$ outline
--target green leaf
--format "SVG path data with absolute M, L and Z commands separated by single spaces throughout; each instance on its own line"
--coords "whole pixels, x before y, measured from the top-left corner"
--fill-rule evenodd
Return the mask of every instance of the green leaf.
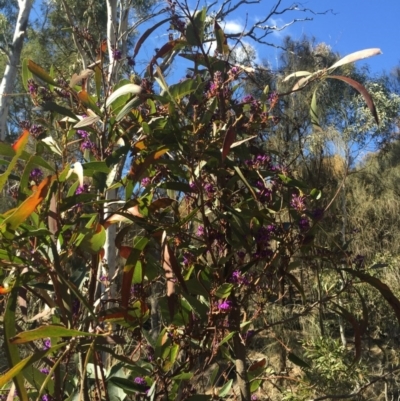
M 293 353 L 291 351 L 288 355 L 288 359 L 294 364 L 303 368 L 310 368 L 310 365 L 307 363 L 302 359 Z
M 204 33 L 206 14 L 206 6 L 201 10 L 196 11 L 194 15 L 189 22 L 186 27 L 185 36 L 188 44 L 194 46 L 202 46 L 204 39 Z
M 233 384 L 233 379 L 230 379 L 219 391 L 219 392 L 218 396 L 222 398 L 226 396 L 227 396 L 231 389 Z
M 231 293 L 234 286 L 232 286 L 234 285 L 229 283 L 225 283 L 218 287 L 218 288 L 215 293 L 215 296 L 219 298 L 227 298 Z
M 32 366 L 36 362 L 49 355 L 52 354 L 59 349 L 67 345 L 67 342 L 63 342 L 43 351 L 37 351 L 32 355 L 22 360 L 14 366 L 8 371 L 0 376 L 0 387 L 2 387 L 9 383 L 10 379 L 11 380 L 26 369 Z
M 115 101 L 120 97 L 128 94 L 131 95 L 138 95 L 142 92 L 142 88 L 138 85 L 130 83 L 120 87 L 110 95 L 107 99 L 106 103 L 106 107 L 108 107 Z
M 317 89 L 315 89 L 313 94 L 311 103 L 310 112 L 311 122 L 316 129 L 320 128 L 318 111 L 317 104 Z
M 216 38 L 217 46 L 217 50 L 220 54 L 224 54 L 225 55 L 229 54 L 229 47 L 227 43 L 227 39 L 222 28 L 220 26 L 216 20 L 214 22 L 214 33 Z
M 252 380 L 250 384 L 250 392 L 252 393 L 258 390 L 263 381 L 264 380 L 259 379 L 255 379 L 257 380 Z
M 29 401 L 27 393 L 26 394 L 24 379 L 21 373 L 22 368 L 18 368 L 21 361 L 18 348 L 13 344 L 10 343 L 10 339 L 15 335 L 16 331 L 16 314 L 15 314 L 17 303 L 18 292 L 19 292 L 18 288 L 14 288 L 11 292 L 7 301 L 3 320 L 4 338 L 4 346 L 8 364 L 11 368 L 10 371 L 0 377 L 0 384 L 2 380 L 7 384 L 12 378 L 19 395 L 19 396 L 22 401 Z
M 316 200 L 319 200 L 320 199 L 322 195 L 322 191 L 314 188 L 315 189 L 312 189 L 310 193 L 311 197 L 312 197 Z
M 74 120 L 79 121 L 79 118 L 69 109 L 58 104 L 54 102 L 49 101 L 44 103 L 41 106 L 44 111 L 52 111 L 64 116 L 72 118 Z
M 29 131 L 25 130 L 23 133 L 14 144 L 13 146 L 12 144 L 11 150 L 13 151 L 12 158 L 5 172 L 1 174 L 0 175 L 0 190 L 1 192 L 3 188 L 6 183 L 9 176 L 13 170 L 24 149 L 27 144 L 29 137 Z
M 40 66 L 31 60 L 28 60 L 27 66 L 29 71 L 43 81 L 51 85 L 56 86 L 57 86 L 52 77 Z
M 114 376 L 110 378 L 109 377 L 108 382 L 113 384 L 118 387 L 122 389 L 128 394 L 145 393 L 148 387 L 146 386 L 142 386 L 134 382 L 133 379 L 128 379 Z
M 62 326 L 50 325 L 46 325 L 33 330 L 27 331 L 22 332 L 17 335 L 13 337 L 9 340 L 11 344 L 21 344 L 45 338 L 58 337 L 78 337 L 82 336 L 89 337 L 98 336 L 97 334 L 84 332 L 77 330 L 69 329 Z
M 230 333 L 224 337 L 218 345 L 219 346 L 220 346 L 228 342 L 236 333 L 236 331 L 234 331 Z
M 33 76 L 31 72 L 29 71 L 28 66 L 28 59 L 24 59 L 22 63 L 22 81 L 24 89 L 28 92 L 28 87 L 27 82 L 28 80 L 33 78 Z

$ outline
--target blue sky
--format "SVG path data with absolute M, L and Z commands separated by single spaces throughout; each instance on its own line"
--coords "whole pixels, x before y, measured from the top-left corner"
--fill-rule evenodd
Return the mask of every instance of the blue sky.
M 332 9 L 328 14 L 312 16 L 314 21 L 298 22 L 284 30 L 270 36 L 271 41 L 278 45 L 282 37 L 289 35 L 300 40 L 303 34 L 316 37 L 318 42 L 325 42 L 334 50 L 343 55 L 367 48 L 381 48 L 383 54 L 365 61 L 370 67 L 372 72 L 378 73 L 384 70 L 389 71 L 400 62 L 400 0 L 309 0 L 300 4 L 307 8 L 321 12 Z M 248 24 L 257 17 L 264 15 L 270 8 L 271 1 L 266 1 L 259 5 L 245 5 L 236 13 L 232 15 L 232 19 L 228 22 L 235 22 L 244 26 L 247 14 Z M 288 13 L 276 17 L 270 24 L 280 26 L 291 21 L 292 17 L 301 18 L 305 15 Z M 272 67 L 276 67 L 276 51 L 270 49 L 257 46 L 258 52 L 262 57 L 265 53 Z M 288 6 L 291 2 L 283 2 Z

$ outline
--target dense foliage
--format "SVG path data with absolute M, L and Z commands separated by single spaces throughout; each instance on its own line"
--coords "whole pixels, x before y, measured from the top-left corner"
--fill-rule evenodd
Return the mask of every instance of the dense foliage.
M 91 40 L 92 68 L 70 76 L 56 65 L 48 71 L 28 58 L 22 62 L 22 83 L 38 111 L 35 120 L 20 121 L 22 133 L 14 145 L 0 144 L 5 169 L 0 177 L 0 188 L 8 187 L 15 206 L 0 215 L 0 260 L 4 351 L 9 367 L 0 377 L 0 387 L 9 392 L 12 379 L 20 399 L 88 400 L 149 399 L 153 400 L 270 399 L 302 400 L 344 394 L 360 397 L 371 388 L 381 392 L 381 382 L 390 372 L 385 365 L 378 378 L 367 369 L 373 354 L 364 348 L 380 329 L 398 333 L 397 322 L 380 328 L 376 320 L 386 303 L 400 321 L 400 301 L 376 271 L 382 261 L 368 269 L 362 256 L 352 253 L 350 243 L 326 234 L 326 218 L 334 220 L 329 210 L 337 193 L 329 197 L 299 177 L 308 175 L 278 145 L 280 136 L 292 122 L 293 86 L 296 96 L 311 87 L 304 132 L 319 134 L 333 111 L 319 112 L 316 92 L 332 79 L 347 83 L 361 94 L 355 96 L 369 130 L 382 116 L 368 90 L 353 78 L 332 74 L 335 69 L 366 56 L 377 54 L 377 49 L 352 55 L 325 69 L 289 75 L 283 82 L 302 78 L 284 93 L 265 88 L 243 97 L 243 87 L 257 77 L 253 68 L 235 63 L 221 21 L 208 19 L 206 8 L 192 12 L 179 3 L 170 3 L 168 23 L 177 34 L 159 48 L 143 73 L 114 81 L 113 68 L 134 67 L 134 57 L 124 59 L 116 46 L 108 59 L 106 42 Z M 169 85 L 163 71 L 174 56 L 191 62 L 186 78 Z M 157 27 L 153 26 L 138 40 L 133 57 Z M 354 342 L 346 346 L 339 338 L 340 331 Z M 216 54 L 209 54 L 209 40 L 216 41 Z M 302 148 L 312 162 L 312 151 Z

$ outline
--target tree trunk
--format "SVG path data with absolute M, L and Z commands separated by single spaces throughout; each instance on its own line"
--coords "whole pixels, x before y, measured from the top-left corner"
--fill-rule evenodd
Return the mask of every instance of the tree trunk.
M 8 61 L 0 86 L 0 139 L 4 141 L 7 131 L 7 122 L 9 111 L 10 98 L 8 95 L 13 92 L 17 75 L 19 62 L 28 23 L 29 17 L 33 2 L 33 0 L 18 0 L 19 10 L 17 21 L 12 42 L 7 50 Z

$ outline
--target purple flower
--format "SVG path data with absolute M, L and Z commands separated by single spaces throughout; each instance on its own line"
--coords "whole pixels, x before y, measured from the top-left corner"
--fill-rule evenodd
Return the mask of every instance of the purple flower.
M 300 196 L 296 194 L 292 194 L 292 198 L 289 205 L 299 212 L 302 212 L 306 210 L 305 199 L 305 197 L 304 196 Z
M 320 208 L 317 208 L 312 211 L 312 215 L 313 219 L 317 220 L 321 220 L 323 218 L 324 214 L 324 209 Z
M 49 369 L 47 368 L 42 368 L 41 367 L 40 372 L 47 375 L 49 374 Z
M 239 74 L 239 70 L 240 71 L 238 67 L 234 66 L 234 68 L 233 66 L 229 72 L 228 70 L 228 74 L 232 77 L 234 78 Z
M 251 396 L 251 401 L 257 401 L 258 399 L 257 395 L 253 394 Z
M 43 177 L 43 173 L 39 168 L 35 168 L 30 172 L 29 179 L 34 181 L 37 182 Z
M 87 184 L 82 185 L 84 186 L 80 186 L 76 189 L 75 194 L 78 195 L 79 195 L 83 193 L 87 193 L 89 188 Z
M 194 258 L 194 255 L 192 253 L 188 252 L 184 252 L 183 257 L 183 263 L 186 267 L 187 266 L 191 265 Z
M 142 286 L 141 284 L 133 284 L 131 287 L 130 292 L 132 295 L 135 294 L 139 294 L 141 292 Z
M 248 286 L 250 283 L 247 277 L 240 272 L 239 270 L 235 270 L 232 274 L 230 282 L 235 283 L 235 284 Z
M 204 188 L 207 193 L 207 194 L 211 194 L 215 192 L 215 189 L 213 185 L 209 183 L 207 183 L 204 187 Z
M 43 401 L 51 401 L 53 398 L 48 394 L 44 394 L 41 399 Z
M 51 346 L 51 341 L 48 337 L 48 339 L 45 339 L 43 343 L 43 350 L 46 350 L 50 348 Z
M 204 234 L 204 226 L 200 225 L 199 225 L 197 229 L 197 236 L 203 236 Z
M 220 311 L 227 312 L 232 308 L 232 301 L 226 300 L 222 300 L 224 301 L 219 301 L 217 306 Z
M 73 315 L 77 315 L 79 312 L 80 306 L 80 302 L 79 300 L 75 298 L 72 303 L 72 309 Z
M 142 179 L 141 182 L 142 187 L 147 187 L 150 183 L 151 185 L 151 179 L 148 177 L 146 177 Z
M 90 150 L 95 148 L 95 145 L 92 141 L 88 140 L 84 140 L 81 145 L 81 150 Z
M 141 377 L 135 377 L 134 379 L 134 383 L 142 386 L 147 386 L 147 383 L 145 379 Z
M 245 333 L 244 338 L 245 340 L 249 340 L 254 337 L 255 333 L 255 331 L 253 330 L 249 330 Z
M 242 100 L 242 103 L 249 103 L 254 101 L 254 97 L 253 96 L 249 94 L 249 95 L 244 96 Z
M 300 229 L 300 231 L 306 231 L 310 228 L 309 219 L 308 221 L 307 217 L 303 217 L 298 221 L 298 225 Z
M 112 49 L 112 55 L 113 59 L 117 61 L 121 60 L 122 56 L 122 52 L 118 49 Z
M 77 130 L 76 134 L 77 133 L 82 139 L 88 139 L 89 135 L 89 133 L 87 131 L 83 130 Z
M 193 193 L 197 192 L 197 187 L 195 182 L 193 182 L 189 184 L 192 194 Z
M 28 79 L 27 83 L 28 91 L 31 95 L 35 95 L 37 94 L 38 86 L 34 80 L 32 79 Z
M 44 129 L 42 125 L 40 125 L 32 124 L 29 129 L 29 132 L 36 138 L 44 132 Z

